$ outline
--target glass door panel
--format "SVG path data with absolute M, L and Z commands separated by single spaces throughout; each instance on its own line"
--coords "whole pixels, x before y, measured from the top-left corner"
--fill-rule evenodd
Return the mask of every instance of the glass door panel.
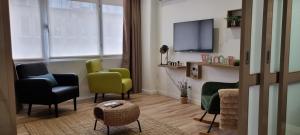
M 282 27 L 282 20 L 283 4 L 283 0 L 274 0 L 273 11 L 272 31 L 272 42 L 271 53 L 270 68 L 270 72 L 273 73 L 279 72 L 280 68 L 280 53 L 281 45 Z
M 261 57 L 261 51 L 262 37 L 262 33 L 263 15 L 263 11 L 264 1 L 262 0 L 253 0 L 252 18 L 252 22 L 251 39 L 251 46 L 250 65 L 250 74 L 260 73 Z
M 259 108 L 259 97 L 260 93 L 259 90 L 259 86 L 251 86 L 249 90 L 249 104 L 248 121 L 248 135 L 258 135 L 258 128 Z
M 261 71 L 261 57 L 262 37 L 263 17 L 263 11 L 264 1 L 260 0 L 253 0 L 252 11 L 252 15 L 251 36 L 251 40 L 250 61 L 250 74 L 259 74 Z M 258 135 L 259 115 L 259 106 L 260 86 L 258 85 L 256 86 L 252 86 L 249 88 L 249 92 L 248 123 L 248 135 Z
M 288 86 L 287 97 L 286 119 L 286 129 L 285 131 L 286 135 L 299 135 L 300 133 L 300 116 L 299 118 L 300 110 L 300 79 L 299 82 L 295 84 L 291 84 Z M 300 60 L 299 62 L 300 55 L 299 50 L 300 52 L 300 37 L 299 39 L 300 31 L 300 1 L 298 0 L 293 0 L 292 3 L 291 27 L 290 44 L 290 51 L 289 68 L 289 72 L 299 72 L 300 70 Z
M 300 54 L 300 36 L 299 38 L 300 32 L 300 1 L 298 0 L 293 0 L 292 7 L 292 20 L 291 29 L 290 46 L 290 58 L 289 71 L 292 72 L 300 71 L 300 60 L 299 62 Z
M 270 86 L 269 91 L 269 103 L 268 120 L 268 135 L 276 135 L 277 131 L 277 119 L 278 103 L 278 89 L 279 89 L 277 84 L 275 85 Z
M 287 102 L 286 119 L 286 135 L 299 135 L 300 133 L 300 116 L 299 118 L 300 110 L 300 83 L 296 84 L 289 85 L 288 89 L 287 98 Z

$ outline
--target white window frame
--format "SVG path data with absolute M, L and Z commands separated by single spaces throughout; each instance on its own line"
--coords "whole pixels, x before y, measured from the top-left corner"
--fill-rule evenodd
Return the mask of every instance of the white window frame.
M 103 41 L 103 36 L 102 7 L 102 0 L 74 0 L 72 1 L 91 2 L 95 2 L 98 8 L 97 7 L 99 19 L 99 36 L 100 34 L 99 41 L 99 54 L 97 55 L 77 56 L 57 57 L 51 57 L 50 54 L 50 47 L 49 32 L 50 34 L 49 27 L 49 16 L 48 1 L 50 0 L 39 0 L 40 9 L 41 21 L 41 26 L 42 51 L 43 57 L 41 58 L 20 59 L 14 59 L 14 61 L 20 61 L 24 62 L 29 61 L 27 62 L 38 61 L 65 61 L 80 60 L 85 59 L 102 57 L 105 58 L 115 58 L 119 59 L 124 54 L 112 55 L 104 55 L 103 48 L 104 48 Z

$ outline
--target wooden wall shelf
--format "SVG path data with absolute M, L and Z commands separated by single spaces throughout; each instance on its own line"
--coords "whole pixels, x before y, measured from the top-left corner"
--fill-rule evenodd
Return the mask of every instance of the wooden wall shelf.
M 213 63 L 211 64 L 199 62 L 192 62 L 190 63 L 195 63 L 200 65 L 203 66 L 218 67 L 223 68 L 227 68 L 237 70 L 239 70 L 239 66 L 236 66 L 224 64 L 215 64 Z
M 230 28 L 237 28 L 241 26 L 241 21 L 240 21 L 242 18 L 242 10 L 240 9 L 236 9 L 238 10 L 229 10 L 227 14 L 227 27 Z M 231 20 L 234 18 L 239 18 L 239 21 L 237 21 Z
M 187 62 L 187 65 L 186 76 L 194 79 L 201 79 L 202 77 L 202 67 L 205 66 L 221 68 L 224 68 L 232 70 L 239 70 L 239 66 L 228 65 L 222 64 L 211 64 L 200 62 Z
M 184 66 L 178 66 L 164 65 L 158 65 L 158 67 L 165 67 L 173 69 L 186 69 L 188 67 Z
M 158 67 L 163 67 L 178 70 L 186 70 L 186 76 L 191 78 L 194 79 L 200 79 L 202 78 L 202 74 L 203 66 L 213 67 L 220 68 L 228 69 L 233 70 L 239 70 L 239 66 L 228 65 L 222 64 L 211 64 L 200 62 L 187 62 L 187 66 L 179 66 L 163 65 L 158 65 Z

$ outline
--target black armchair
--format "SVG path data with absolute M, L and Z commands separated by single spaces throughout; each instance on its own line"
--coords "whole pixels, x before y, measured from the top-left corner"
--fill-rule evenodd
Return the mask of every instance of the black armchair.
M 207 82 L 203 85 L 202 89 L 201 100 L 201 108 L 206 111 L 200 119 L 201 122 L 207 113 L 212 114 L 214 114 L 214 117 L 208 130 L 208 134 L 209 133 L 215 120 L 217 115 L 220 114 L 220 99 L 219 95 L 218 90 L 223 89 L 237 88 L 239 87 L 239 83 L 231 83 L 213 82 Z
M 45 64 L 43 63 L 36 63 L 32 64 L 23 64 L 16 67 L 18 78 L 15 84 L 16 90 L 16 95 L 19 102 L 23 104 L 29 104 L 28 115 L 30 115 L 32 106 L 34 104 L 45 105 L 49 105 L 49 109 L 53 103 L 55 106 L 55 114 L 58 118 L 58 104 L 68 100 L 73 99 L 74 105 L 74 110 L 77 111 L 76 102 L 76 98 L 79 97 L 79 89 L 78 76 L 73 74 L 53 74 L 54 79 L 57 83 L 55 85 L 51 84 L 47 78 L 36 77 L 42 75 L 49 74 Z

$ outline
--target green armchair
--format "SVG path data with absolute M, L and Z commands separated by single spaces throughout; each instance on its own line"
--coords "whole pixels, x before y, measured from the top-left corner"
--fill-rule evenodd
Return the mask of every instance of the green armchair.
M 220 100 L 218 92 L 218 90 L 223 89 L 237 88 L 239 87 L 239 83 L 231 83 L 213 82 L 207 82 L 203 85 L 202 89 L 201 102 L 201 108 L 206 111 L 200 119 L 201 122 L 208 112 L 210 114 L 214 114 L 214 116 L 213 121 L 212 121 L 207 133 L 209 133 L 215 120 L 217 115 L 220 114 Z
M 102 97 L 104 98 L 105 93 L 113 93 L 120 94 L 122 95 L 122 99 L 124 99 L 124 94 L 126 93 L 128 94 L 128 98 L 130 98 L 130 91 L 132 88 L 132 81 L 130 77 L 130 73 L 128 69 L 122 68 L 114 68 L 110 69 L 107 71 L 103 71 L 102 63 L 102 59 L 93 59 L 87 61 L 86 64 L 87 71 L 88 75 L 87 74 L 89 88 L 92 93 L 95 93 L 95 97 L 94 101 L 96 104 L 98 93 L 102 93 Z

